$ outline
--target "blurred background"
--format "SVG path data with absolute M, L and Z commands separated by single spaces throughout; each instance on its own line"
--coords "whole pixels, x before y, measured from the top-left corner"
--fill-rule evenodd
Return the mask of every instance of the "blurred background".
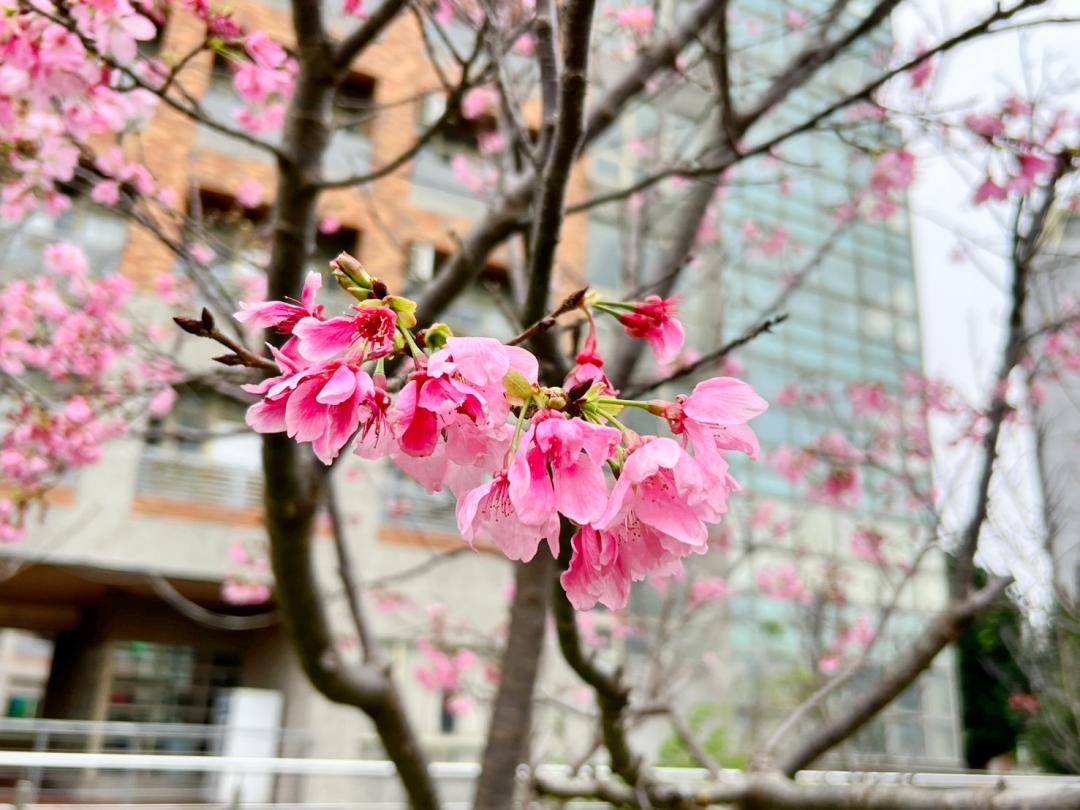
M 788 319 L 714 367 L 749 381 L 771 404 L 755 423 L 763 458 L 732 466 L 743 488 L 708 555 L 690 561 L 687 578 L 638 587 L 626 612 L 591 611 L 578 619 L 586 642 L 604 660 L 623 661 L 648 692 L 678 691 L 684 716 L 720 767 L 740 768 L 796 706 L 867 646 L 872 648 L 852 690 L 921 633 L 948 598 L 948 538 L 972 499 L 975 448 L 961 439 L 975 421 L 1002 341 L 1007 247 L 1000 217 L 970 202 L 979 171 L 911 114 L 898 123 L 854 108 L 843 126 L 810 130 L 736 172 L 715 196 L 678 289 L 688 336 L 683 364 L 751 327 L 764 315 L 787 313 Z M 377 739 L 358 711 L 330 703 L 309 686 L 275 612 L 263 527 L 260 439 L 244 426 L 245 404 L 194 374 L 175 386 L 178 398 L 50 490 L 46 515 L 0 552 L 0 784 L 12 800 L 60 803 L 318 803 L 322 806 L 399 806 Z M 1007 434 L 984 567 L 1018 577 L 1012 604 L 990 611 L 866 729 L 820 764 L 838 770 L 1077 773 L 1080 765 L 1077 626 L 1060 618 L 1076 605 L 1080 542 L 1076 505 L 1076 386 L 1060 379 Z M 462 547 L 449 495 L 430 495 L 395 469 L 347 457 L 338 475 L 348 541 L 417 726 L 452 800 L 464 798 L 481 748 L 512 573 L 504 557 Z M 328 273 L 328 261 L 345 250 L 406 295 L 424 288 L 495 192 L 490 163 L 496 111 L 488 110 L 444 128 L 398 170 L 369 184 L 326 193 L 311 268 L 324 274 L 328 310 L 349 304 Z M 181 238 L 231 296 L 258 297 L 276 170 L 266 153 L 161 106 L 138 136 L 140 158 L 187 213 Z M 138 319 L 191 368 L 208 366 L 206 349 L 171 334 L 168 313 L 203 305 L 180 275 L 175 251 L 116 207 L 99 204 L 78 173 L 66 188 L 73 205 L 60 215 L 40 210 L 0 229 L 0 279 L 8 281 L 41 264 L 46 245 L 70 241 L 86 250 L 94 274 L 119 273 L 135 282 Z M 385 164 L 442 114 L 445 102 L 423 44 L 437 35 L 407 15 L 385 32 L 338 92 L 327 175 L 345 177 Z M 567 221 L 559 254 L 563 288 L 641 289 L 672 240 L 686 180 L 678 176 L 610 204 L 589 206 Z M 1002 36 L 951 56 L 919 90 L 926 108 L 972 111 L 1026 89 L 1064 104 L 1077 69 L 1073 30 L 1064 25 Z M 693 143 L 708 112 L 693 81 L 644 98 L 597 142 L 571 181 L 570 206 L 625 188 Z M 796 93 L 762 128 L 783 127 L 823 100 L 867 82 L 891 56 L 936 40 L 978 3 L 923 3 L 896 16 Z M 733 72 L 749 93 L 799 46 L 800 19 L 822 13 L 813 0 L 744 0 L 731 4 Z M 589 697 L 552 655 L 541 676 L 536 742 L 543 763 L 574 762 L 589 739 Z M 457 332 L 508 338 L 519 330 L 507 315 L 522 256 L 510 243 L 443 317 Z M 231 121 L 240 105 L 227 61 L 203 52 L 185 68 L 186 86 L 210 115 Z M 1047 231 L 1058 273 L 1042 304 L 1079 292 L 1080 219 L 1062 207 Z M 599 87 L 626 64 L 634 35 L 617 15 L 635 4 L 603 3 L 593 81 Z M 865 197 L 884 156 L 901 150 L 921 160 L 915 184 L 887 197 L 889 211 L 843 211 L 884 202 Z M 178 10 L 157 20 L 157 38 L 139 43 L 143 58 L 185 53 L 204 36 L 198 20 Z M 679 736 L 643 715 L 633 734 L 663 767 L 697 767 Z M 357 655 L 326 524 L 317 552 L 345 656 Z M 286 0 L 235 0 L 235 14 L 246 26 L 288 39 Z M 67 754 L 202 757 L 201 762 L 67 760 Z M 888 436 L 889 450 L 873 465 L 844 460 Z M 212 764 L 228 757 L 277 757 L 262 770 Z M 679 2 L 658 2 L 653 10 L 657 29 L 677 20 Z M 475 32 L 456 20 L 444 28 L 465 49 Z M 641 381 L 672 372 L 648 362 L 638 370 Z M 852 0 L 842 13 L 856 18 L 866 4 Z

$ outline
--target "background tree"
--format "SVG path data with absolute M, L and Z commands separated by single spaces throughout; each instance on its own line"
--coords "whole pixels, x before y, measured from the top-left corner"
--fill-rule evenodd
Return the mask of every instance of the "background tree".
M 317 515 L 328 512 L 343 556 L 332 460 L 351 440 L 328 429 L 308 434 L 318 460 L 264 412 L 275 398 L 265 378 L 295 371 L 283 350 L 301 317 L 319 321 L 314 302 L 303 291 L 323 194 L 373 183 L 406 167 L 423 145 L 471 120 L 496 122 L 483 136 L 502 140 L 487 168 L 457 164 L 460 180 L 490 193 L 488 209 L 415 297 L 417 328 L 431 327 L 458 295 L 481 277 L 492 252 L 504 245 L 517 257 L 508 304 L 522 332 L 516 339 L 539 361 L 537 388 L 509 386 L 524 418 L 533 395 L 573 405 L 583 396 L 542 391 L 563 386 L 568 372 L 608 375 L 623 398 L 646 402 L 664 384 L 683 384 L 783 323 L 787 295 L 820 261 L 811 258 L 743 332 L 723 338 L 698 359 L 654 377 L 641 370 L 641 341 L 624 340 L 600 354 L 586 342 L 568 352 L 582 315 L 616 314 L 629 335 L 648 338 L 668 361 L 674 318 L 666 298 L 681 285 L 696 284 L 691 267 L 716 196 L 728 183 L 748 182 L 801 133 L 825 130 L 873 160 L 866 189 L 838 209 L 837 228 L 856 217 L 889 217 L 914 176 L 914 156 L 897 143 L 881 148 L 882 122 L 919 122 L 935 135 L 954 133 L 989 163 L 975 197 L 1009 208 L 1011 287 L 1006 343 L 985 401 L 955 409 L 929 381 L 912 381 L 908 394 L 919 421 L 938 409 L 968 417 L 970 441 L 981 453 L 975 504 L 956 537 L 932 536 L 956 555 L 949 603 L 911 644 L 860 689 L 869 649 L 887 618 L 836 633 L 816 657 L 822 682 L 774 733 L 747 774 L 689 790 L 660 780 L 634 749 L 627 732 L 643 708 L 629 678 L 583 649 L 581 627 L 558 574 L 573 578 L 572 539 L 585 542 L 564 509 L 556 558 L 543 551 L 518 567 L 474 806 L 508 808 L 519 789 L 558 801 L 581 796 L 631 806 L 922 807 L 944 800 L 915 788 L 883 785 L 855 788 L 799 785 L 791 777 L 855 735 L 902 693 L 1007 590 L 1010 578 L 977 579 L 976 557 L 988 520 L 1002 432 L 1023 409 L 1013 384 L 1047 335 L 1070 334 L 1071 321 L 1029 325 L 1024 318 L 1030 278 L 1052 212 L 1069 198 L 1068 179 L 1077 166 L 1076 126 L 1068 112 L 1018 99 L 967 118 L 888 108 L 885 92 L 897 85 L 925 85 L 935 60 L 974 38 L 1051 21 L 1035 0 L 996 6 L 913 54 L 875 55 L 869 39 L 902 3 L 878 1 L 855 13 L 843 0 L 785 19 L 783 58 L 749 73 L 731 44 L 736 10 L 723 0 L 683 3 L 663 29 L 647 5 L 601 13 L 591 0 L 508 4 L 386 1 L 369 11 L 351 2 L 343 10 L 360 18 L 345 37 L 331 34 L 322 2 L 293 0 L 292 29 L 278 41 L 199 1 L 168 6 L 20 0 L 8 6 L 4 27 L 0 138 L 8 159 L 3 214 L 13 220 L 41 207 L 59 213 L 77 183 L 166 243 L 179 259 L 203 314 L 177 318 L 183 330 L 224 345 L 222 373 L 190 372 L 170 363 L 167 344 L 98 315 L 117 301 L 116 281 L 86 282 L 79 256 L 58 248 L 49 255 L 54 277 L 10 285 L 5 298 L 5 382 L 20 408 L 5 436 L 18 489 L 0 513 L 9 536 L 21 533 L 27 513 L 67 469 L 94 462 L 94 449 L 138 410 L 158 410 L 166 386 L 195 379 L 239 398 L 239 382 L 265 397 L 262 429 L 266 524 L 275 599 L 306 674 L 319 692 L 369 715 L 414 809 L 440 806 L 435 784 L 353 575 L 353 561 L 341 556 L 340 570 L 362 656 L 358 666 L 346 661 L 337 645 L 313 563 L 312 542 Z M 250 317 L 267 330 L 272 356 L 232 320 L 234 292 L 210 271 L 209 223 L 197 206 L 181 206 L 137 157 L 137 125 L 156 104 L 270 155 L 278 170 L 266 237 L 266 299 L 286 306 Z M 401 152 L 358 174 L 337 175 L 326 159 L 337 127 L 336 99 L 354 64 L 395 23 L 419 26 L 441 88 L 442 110 Z M 574 291 L 573 276 L 557 267 L 560 236 L 578 214 L 622 201 L 670 205 L 676 212 L 653 273 L 630 275 L 620 298 L 607 302 Z M 611 776 L 532 771 L 522 785 L 518 765 L 534 761 L 529 750 L 537 672 L 549 616 L 565 663 L 596 695 L 598 742 L 611 766 Z M 575 189 L 575 173 L 614 125 L 644 102 L 690 93 L 704 107 L 692 137 L 654 156 L 651 169 L 620 189 L 591 198 Z M 827 436 L 786 453 L 787 470 L 820 497 L 841 501 L 858 493 L 861 470 L 884 464 L 874 446 Z M 335 267 L 352 294 L 385 305 L 360 310 L 366 348 L 385 345 L 387 359 L 410 351 L 423 364 L 423 347 L 401 346 L 397 333 L 438 346 L 439 330 L 412 333 L 412 305 L 344 256 Z M 244 108 L 233 122 L 216 118 L 187 87 L 188 68 L 212 53 L 229 64 Z M 153 20 L 181 14 L 199 17 L 206 36 L 166 62 L 139 57 L 138 45 L 155 37 Z M 870 436 L 903 459 L 927 455 L 926 443 L 891 421 Z M 613 21 L 628 39 L 621 63 L 600 71 L 594 54 L 606 44 L 597 27 Z M 825 68 L 859 65 L 858 80 L 820 95 L 804 92 Z M 675 707 L 660 705 L 685 747 L 713 771 L 711 756 Z M 950 794 L 949 806 L 1022 806 L 1028 799 L 1008 792 Z M 904 466 L 893 473 L 921 509 L 935 504 Z M 1038 799 L 1045 808 L 1080 806 L 1080 793 L 1066 790 Z M 780 572 L 768 585 L 804 602 L 798 581 Z M 783 250 L 788 237 L 779 227 L 758 245 L 761 251 Z M 909 404 L 886 399 L 869 410 L 905 414 Z M 73 350 L 72 371 L 58 374 L 56 357 Z M 509 56 L 514 48 L 529 54 L 523 67 Z M 678 426 L 683 416 L 651 406 Z M 31 418 L 59 423 L 30 431 Z

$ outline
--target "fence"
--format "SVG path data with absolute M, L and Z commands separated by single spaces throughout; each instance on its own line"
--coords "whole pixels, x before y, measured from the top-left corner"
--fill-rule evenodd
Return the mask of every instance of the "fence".
M 314 741 L 311 732 L 282 730 L 280 750 L 294 752 L 271 757 L 219 756 L 224 727 L 38 720 L 0 720 L 0 740 L 7 744 L 21 737 L 23 750 L 0 750 L 0 801 L 11 807 L 40 810 L 77 805 L 132 810 L 179 810 L 183 808 L 256 808 L 260 810 L 288 810 L 301 807 L 322 810 L 387 810 L 403 806 L 392 763 L 380 759 L 328 758 L 305 755 Z M 850 772 L 846 771 L 802 771 L 795 779 L 806 784 L 887 783 L 938 789 L 967 787 L 1030 790 L 1080 785 L 1080 777 L 1027 774 Z M 473 762 L 434 762 L 430 768 L 447 800 L 447 808 L 467 807 L 478 766 Z M 660 768 L 656 775 L 665 780 L 690 784 L 706 781 L 707 772 L 689 768 Z M 71 740 L 126 741 L 127 750 L 72 750 Z M 201 753 L 169 753 L 169 740 L 198 741 Z M 563 771 L 563 765 L 540 766 L 551 775 Z M 738 778 L 739 771 L 724 771 L 720 778 Z

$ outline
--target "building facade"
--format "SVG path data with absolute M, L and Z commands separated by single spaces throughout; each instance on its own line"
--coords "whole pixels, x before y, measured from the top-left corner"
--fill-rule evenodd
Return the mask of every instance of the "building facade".
M 256 549 L 262 541 L 259 439 L 242 431 L 243 407 L 191 385 L 165 423 L 110 445 L 102 461 L 54 492 L 48 517 L 23 546 L 2 550 L 15 572 L 0 583 L 0 625 L 12 630 L 3 645 L 8 715 L 159 724 L 218 724 L 223 696 L 239 686 L 271 690 L 284 696 L 281 726 L 311 733 L 282 739 L 281 753 L 378 759 L 380 750 L 360 712 L 330 704 L 307 684 L 270 605 L 232 608 L 221 599 L 221 582 L 240 573 L 232 547 Z M 920 367 L 919 331 L 906 214 L 835 231 L 829 212 L 865 183 L 867 167 L 828 134 L 793 139 L 769 173 L 773 186 L 737 183 L 718 194 L 700 254 L 681 282 L 691 342 L 704 349 L 737 332 L 778 294 L 828 237 L 831 246 L 820 263 L 783 299 L 791 321 L 740 353 L 746 376 L 769 400 L 793 382 L 816 378 L 835 386 L 865 378 L 898 385 L 904 370 Z M 322 271 L 337 252 L 349 249 L 379 276 L 407 290 L 424 282 L 484 208 L 481 195 L 464 190 L 452 167 L 468 139 L 449 137 L 428 143 L 407 166 L 363 189 L 327 192 L 321 215 L 340 224 L 321 234 L 311 266 Z M 402 679 L 412 714 L 435 759 L 472 760 L 480 750 L 484 711 L 461 714 L 411 676 L 425 661 L 415 642 L 435 626 L 463 626 L 481 648 L 498 636 L 513 571 L 504 559 L 467 552 L 381 592 L 378 620 Z M 687 706 L 735 723 L 726 750 L 735 755 L 775 723 L 776 696 L 809 673 L 795 605 L 754 594 L 757 568 L 792 557 L 792 541 L 765 541 L 751 566 L 728 572 L 733 593 L 720 621 L 691 637 L 707 671 L 710 658 L 736 664 L 712 671 Z M 163 106 L 140 137 L 146 161 L 162 185 L 176 188 L 213 237 L 221 278 L 231 279 L 256 256 L 264 215 L 235 203 L 240 184 L 255 179 L 271 200 L 275 167 L 265 156 Z M 359 121 L 336 134 L 326 171 L 346 175 L 385 163 L 406 149 L 420 127 L 437 113 L 427 92 L 438 87 L 414 20 L 407 18 L 390 28 L 366 54 L 337 101 L 343 121 Z M 383 581 L 460 545 L 449 500 L 428 495 L 397 472 L 349 458 L 338 477 L 350 544 L 366 581 Z M 878 570 L 851 557 L 848 545 L 854 526 L 870 522 L 897 546 L 910 547 L 923 527 L 880 495 L 880 482 L 866 482 L 867 499 L 852 512 L 809 502 L 760 462 L 738 467 L 747 511 L 768 499 L 778 515 L 798 517 L 799 563 L 809 572 L 843 568 L 854 609 L 879 608 L 886 586 Z M 681 187 L 675 184 L 641 204 L 635 199 L 568 219 L 559 251 L 567 284 L 584 281 L 605 290 L 648 280 L 668 241 Z M 0 267 L 32 267 L 44 244 L 65 239 L 86 246 L 96 269 L 117 269 L 143 285 L 146 318 L 165 317 L 152 291 L 176 260 L 154 235 L 127 225 L 121 217 L 81 199 L 59 220 L 32 218 L 0 241 Z M 959 762 L 956 697 L 949 655 L 843 756 L 857 763 L 949 766 Z M 622 186 L 645 170 L 650 149 L 666 154 L 693 141 L 702 101 L 686 90 L 642 103 L 597 149 L 571 183 L 571 200 Z M 445 319 L 465 333 L 511 334 L 490 290 L 504 284 L 515 256 L 499 252 L 484 283 L 461 295 Z M 945 599 L 941 560 L 932 560 L 901 595 L 892 635 L 877 650 L 882 656 L 901 645 Z M 203 53 L 185 73 L 187 88 L 213 114 L 228 117 L 237 103 L 225 70 Z M 764 447 L 805 441 L 826 424 L 777 406 L 756 424 Z M 289 40 L 288 4 L 245 0 L 233 4 L 241 24 Z M 165 53 L 185 53 L 202 35 L 194 21 L 177 12 L 155 45 Z M 779 2 L 746 3 L 743 37 L 781 22 L 787 7 Z M 783 54 L 747 46 L 740 64 L 747 87 Z M 543 742 L 551 760 L 573 756 L 582 735 L 564 729 Z M 317 558 L 326 583 L 334 582 L 334 557 L 327 527 L 321 526 Z M 806 91 L 823 95 L 858 77 L 843 65 Z M 304 797 L 348 799 L 348 785 L 325 779 Z M 540 696 L 554 701 L 568 682 L 552 663 Z M 345 605 L 330 583 L 327 596 L 349 650 Z M 767 237 L 788 232 L 773 248 L 748 233 L 749 220 Z M 641 741 L 663 749 L 665 732 L 645 729 Z M 644 590 L 634 610 L 655 612 L 656 597 Z M 194 362 L 208 349 L 189 340 L 182 350 Z M 423 606 L 424 625 L 401 605 Z M 710 693 L 736 696 L 717 708 Z M 175 791 L 198 791 L 205 785 L 176 784 Z M 19 663 L 18 647 L 37 663 Z M 492 688 L 478 681 L 481 699 Z

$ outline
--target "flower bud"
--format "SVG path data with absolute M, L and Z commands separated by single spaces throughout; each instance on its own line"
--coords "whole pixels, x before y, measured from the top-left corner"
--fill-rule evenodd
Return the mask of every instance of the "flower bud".
M 415 314 L 417 307 L 416 302 L 404 297 L 390 295 L 382 299 L 381 305 L 388 307 L 392 310 L 397 313 L 399 325 L 406 329 L 410 329 L 416 326 L 417 322 Z
M 528 398 L 532 397 L 535 393 L 534 387 L 522 373 L 516 369 L 511 369 L 503 379 L 503 386 L 507 393 L 509 400 L 514 404 L 523 404 Z
M 427 329 L 423 333 L 425 347 L 433 351 L 437 351 L 445 346 L 450 338 L 453 337 L 453 332 L 449 325 L 440 322 L 433 324 Z
M 357 287 L 370 290 L 374 281 L 357 259 L 346 252 L 342 252 L 329 263 L 336 277 L 343 276 L 351 281 Z

